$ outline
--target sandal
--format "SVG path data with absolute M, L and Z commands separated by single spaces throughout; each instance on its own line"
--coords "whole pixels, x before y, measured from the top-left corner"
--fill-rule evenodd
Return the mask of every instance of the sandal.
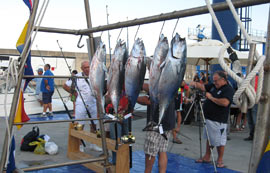
M 205 163 L 210 164 L 212 162 L 210 160 L 208 161 L 201 158 L 201 159 L 196 160 L 195 163 Z
M 226 167 L 222 161 L 221 163 L 217 163 L 216 167 L 219 168 L 226 168 Z
M 172 142 L 174 143 L 181 144 L 182 144 L 182 141 L 177 138 L 175 140 L 174 138 Z

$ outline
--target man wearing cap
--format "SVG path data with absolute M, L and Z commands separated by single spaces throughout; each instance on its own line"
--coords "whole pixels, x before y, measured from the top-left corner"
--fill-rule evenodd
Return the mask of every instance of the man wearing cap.
M 196 82 L 191 82 L 190 85 L 202 90 L 202 91 L 206 91 L 206 101 L 204 102 L 203 109 L 204 115 L 206 120 L 205 121 L 204 136 L 207 140 L 206 145 L 206 152 L 204 156 L 196 161 L 198 163 L 209 163 L 211 159 L 211 152 L 210 147 L 217 147 L 218 158 L 217 159 L 217 168 L 224 168 L 223 160 L 223 156 L 227 138 L 226 130 L 227 128 L 227 123 L 229 112 L 230 106 L 232 102 L 234 91 L 232 87 L 228 83 L 226 74 L 222 71 L 216 71 L 213 76 L 213 83 L 208 84 L 204 85 L 200 83 Z
M 47 109 L 49 109 L 49 116 L 53 116 L 52 109 L 52 96 L 54 92 L 54 78 L 42 78 L 41 85 L 42 96 L 43 106 L 43 113 L 40 115 L 43 117 L 47 116 L 46 113 Z M 44 76 L 54 76 L 50 69 L 51 68 L 50 64 L 45 64 L 44 69 Z
M 42 78 L 34 78 L 33 81 L 35 81 L 36 85 L 35 95 L 37 100 L 40 104 L 41 107 L 43 105 L 42 98 L 42 94 L 40 86 L 41 84 Z M 42 68 L 38 68 L 38 69 L 37 71 L 39 76 L 43 75 L 43 70 Z

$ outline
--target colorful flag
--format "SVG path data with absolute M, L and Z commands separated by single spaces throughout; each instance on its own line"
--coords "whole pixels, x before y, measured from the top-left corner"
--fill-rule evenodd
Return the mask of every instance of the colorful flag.
M 26 38 L 28 26 L 28 20 L 24 27 L 22 32 L 16 44 L 17 51 L 18 50 L 21 54 L 23 51 L 23 49 L 25 45 Z M 31 50 L 27 58 L 24 71 L 24 75 L 34 75 L 31 63 Z M 27 78 L 25 83 L 24 90 L 25 90 L 28 84 L 32 79 L 33 78 Z
M 13 135 L 11 142 L 10 148 L 9 151 L 10 151 L 9 156 L 7 167 L 7 171 L 5 172 L 10 173 L 11 173 L 16 169 L 15 160 L 15 147 L 16 145 L 14 136 Z
M 32 0 L 23 0 L 25 4 L 26 4 L 30 11 L 31 13 L 32 9 Z
M 21 87 L 20 92 L 17 108 L 16 113 L 14 120 L 14 123 L 26 122 L 30 120 L 28 116 L 25 111 L 24 106 L 24 102 L 23 91 Z M 21 125 L 17 125 L 18 130 L 23 126 Z
M 259 164 L 256 172 L 259 173 L 267 173 L 267 172 L 269 173 L 270 171 L 270 139 L 269 141 L 263 156 Z

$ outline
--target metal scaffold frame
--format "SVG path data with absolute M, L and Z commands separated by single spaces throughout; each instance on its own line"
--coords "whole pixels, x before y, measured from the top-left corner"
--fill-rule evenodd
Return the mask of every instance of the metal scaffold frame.
M 40 32 L 44 32 L 64 34 L 83 35 L 88 35 L 90 42 L 91 57 L 94 53 L 93 40 L 93 33 L 98 32 L 122 28 L 125 27 L 147 24 L 156 22 L 187 17 L 209 13 L 207 6 L 203 6 L 184 10 L 176 11 L 168 13 L 152 16 L 111 24 L 96 27 L 92 27 L 91 20 L 89 2 L 88 0 L 84 0 L 87 24 L 87 29 L 76 30 L 55 28 L 43 27 L 39 27 L 38 30 Z M 270 40 L 270 23 L 268 20 L 268 26 L 266 50 L 265 77 L 263 91 L 264 99 L 260 103 L 258 114 L 260 114 L 260 118 L 257 119 L 257 123 L 260 123 L 260 125 L 256 126 L 255 137 L 253 144 L 252 157 L 251 162 L 255 168 L 257 167 L 260 159 L 263 153 L 263 149 L 266 145 L 266 136 L 270 137 L 269 136 L 270 123 L 270 118 L 268 115 L 270 111 L 269 108 L 269 102 L 270 90 L 267 90 L 270 84 L 270 48 L 269 44 Z M 101 119 L 98 119 L 101 127 L 102 147 L 104 152 L 104 156 L 99 158 L 77 161 L 67 163 L 63 163 L 32 168 L 25 168 L 31 170 L 42 169 L 62 166 L 76 164 L 92 162 L 103 161 L 105 168 L 108 163 L 108 156 L 105 138 L 104 127 Z M 9 116 L 9 127 L 11 132 L 13 127 L 13 126 L 18 124 L 14 124 L 14 118 L 18 101 L 20 88 L 23 78 L 30 77 L 38 77 L 36 76 L 25 76 L 21 72 L 18 77 L 18 81 L 14 93 Z M 237 8 L 249 6 L 269 3 L 269 0 L 234 0 L 233 5 Z M 2 151 L 2 155 L 0 165 L 0 172 L 3 172 L 5 165 L 8 146 L 8 135 L 6 131 L 4 143 Z M 30 17 L 27 38 L 31 37 L 30 36 L 30 31 L 34 26 L 36 30 L 37 29 L 34 25 L 34 21 L 36 16 L 39 0 L 34 0 L 33 11 Z M 228 10 L 229 8 L 226 2 L 221 3 L 217 3 L 212 5 L 214 11 L 219 11 Z M 28 51 L 23 51 L 21 58 L 21 62 L 25 62 L 26 58 L 27 58 L 26 53 Z M 71 76 L 53 76 L 56 78 L 62 78 L 69 77 Z M 29 50 L 29 45 L 26 45 L 26 49 Z M 263 130 L 263 138 L 261 135 Z M 260 139 L 265 139 L 262 141 L 258 140 Z M 21 67 L 23 64 L 20 64 Z

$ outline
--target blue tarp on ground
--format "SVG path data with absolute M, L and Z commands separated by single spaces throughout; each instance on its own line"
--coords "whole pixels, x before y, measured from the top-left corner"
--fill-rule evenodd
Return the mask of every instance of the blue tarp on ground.
M 40 121 L 55 120 L 68 120 L 69 118 L 67 114 L 68 113 L 62 112 L 58 112 L 60 113 L 55 113 L 54 116 L 48 117 L 50 116 L 44 117 L 40 117 L 39 114 L 29 115 L 28 115 L 30 119 L 29 121 Z
M 178 172 L 185 173 L 205 173 L 214 172 L 214 168 L 212 164 L 201 163 L 197 163 L 192 159 L 181 156 L 176 154 L 170 153 L 168 153 L 168 160 L 167 173 L 174 173 Z M 90 170 L 81 165 L 70 165 L 72 166 L 67 166 L 55 168 L 41 170 L 35 171 L 31 171 L 31 173 L 56 173 L 81 172 L 94 172 Z M 130 170 L 131 173 L 133 173 L 144 172 L 145 162 L 144 163 L 145 156 L 143 151 L 136 151 L 134 152 L 133 153 L 133 159 L 132 157 L 133 166 Z M 53 119 L 54 120 L 64 120 L 69 119 L 68 115 L 65 113 L 58 113 L 51 117 L 40 117 L 37 115 L 29 115 L 30 121 L 40 121 Z M 218 173 L 236 173 L 237 171 L 232 170 L 224 168 L 217 168 Z M 156 161 L 153 167 L 153 171 L 151 172 L 158 172 L 157 158 Z
M 168 160 L 167 173 L 174 173 L 178 172 L 185 173 L 205 173 L 214 172 L 214 168 L 212 164 L 201 163 L 197 163 L 192 159 L 187 158 L 176 154 L 170 153 L 168 153 Z M 67 166 L 55 168 L 41 170 L 35 171 L 31 171 L 31 173 L 56 173 L 81 172 L 94 172 L 80 165 L 73 165 L 71 166 Z M 136 151 L 134 152 L 133 153 L 133 168 L 129 169 L 131 173 L 137 173 L 144 172 L 145 163 L 144 160 L 145 159 L 143 151 Z M 218 173 L 237 173 L 237 171 L 229 170 L 231 169 L 221 168 L 217 168 Z M 157 158 L 156 161 L 153 167 L 153 171 L 151 172 L 158 172 Z

